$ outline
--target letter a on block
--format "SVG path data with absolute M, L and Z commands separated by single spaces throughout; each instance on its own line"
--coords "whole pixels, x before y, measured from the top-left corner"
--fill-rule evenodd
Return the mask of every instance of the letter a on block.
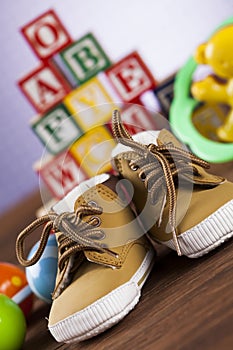
M 70 88 L 68 84 L 57 70 L 51 65 L 45 64 L 40 67 L 29 74 L 18 82 L 20 88 L 36 110 L 38 112 L 42 114 L 46 112 L 65 97 L 70 90 Z
M 39 167 L 35 166 L 35 170 L 39 173 L 39 175 L 45 184 L 49 189 L 54 196 L 58 199 L 62 198 L 76 186 L 86 179 L 87 176 L 82 170 L 78 164 L 74 159 L 69 152 L 64 152 L 50 159 L 45 161 L 43 165 Z
M 93 77 L 101 71 L 105 70 L 109 67 L 111 63 L 109 59 L 93 35 L 90 33 L 83 37 L 78 41 L 74 43 L 60 53 L 60 55 L 65 64 L 71 72 L 79 85 Z
M 143 92 L 144 92 L 155 87 L 156 83 L 152 75 L 149 70 L 146 66 L 137 52 L 133 52 L 133 53 L 124 58 L 106 71 L 106 73 L 111 83 L 121 97 L 125 102 L 135 102 Z
M 50 58 L 53 55 L 61 50 L 72 42 L 72 41 L 68 33 L 56 14 L 53 10 L 49 10 L 26 25 L 20 30 L 28 42 L 37 56 L 42 60 Z

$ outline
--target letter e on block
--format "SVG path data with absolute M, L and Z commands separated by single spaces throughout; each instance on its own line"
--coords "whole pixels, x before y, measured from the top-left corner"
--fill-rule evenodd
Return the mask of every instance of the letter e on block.
M 124 102 L 133 102 L 137 100 L 142 93 L 146 91 L 155 87 L 156 83 L 152 75 L 141 58 L 137 52 L 133 52 L 118 62 L 107 70 L 106 73 L 111 83 Z
M 31 103 L 38 113 L 43 114 L 64 98 L 70 90 L 70 88 L 68 84 L 54 66 L 47 63 L 42 65 L 38 68 L 33 71 L 19 81 L 18 84 L 22 91 Z
M 22 34 L 28 42 L 35 53 L 41 60 L 47 59 L 64 48 L 72 42 L 72 41 L 67 31 L 61 22 L 56 14 L 53 10 L 49 10 L 26 25 L 21 29 Z
M 39 167 L 36 166 L 36 170 L 43 181 L 55 198 L 60 199 L 62 198 L 76 186 L 85 180 L 87 176 L 82 170 L 78 164 L 74 159 L 69 152 L 64 152 L 54 157 L 52 157 Z

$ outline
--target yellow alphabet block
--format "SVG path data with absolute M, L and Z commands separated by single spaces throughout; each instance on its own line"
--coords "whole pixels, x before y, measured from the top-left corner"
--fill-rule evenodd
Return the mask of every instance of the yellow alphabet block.
M 107 128 L 101 126 L 93 128 L 77 140 L 70 148 L 70 152 L 79 164 L 82 169 L 91 177 L 97 174 L 110 171 L 111 170 L 111 166 L 110 162 L 112 149 L 116 146 L 116 144 Z
M 96 76 L 74 90 L 65 97 L 64 103 L 70 112 L 72 113 L 74 118 L 83 131 L 87 131 L 91 128 L 95 126 L 99 126 L 107 122 L 111 119 L 111 115 L 114 108 L 116 107 L 110 95 Z

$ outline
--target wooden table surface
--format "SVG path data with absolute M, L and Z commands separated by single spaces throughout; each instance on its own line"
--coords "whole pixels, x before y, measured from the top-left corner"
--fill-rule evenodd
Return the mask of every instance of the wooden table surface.
M 163 349 L 177 350 L 178 349 L 205 350 L 209 349 L 232 350 L 233 346 L 233 240 L 230 240 L 213 252 L 199 259 L 191 259 L 184 257 L 178 257 L 175 252 L 171 251 L 164 247 L 158 246 L 158 258 L 153 270 L 142 291 L 142 296 L 138 305 L 125 319 L 108 331 L 88 341 L 69 345 L 56 343 L 48 331 L 46 318 L 49 313 L 49 306 L 36 299 L 33 310 L 28 320 L 28 329 L 23 350 L 82 349 L 100 350 L 105 349 L 154 349 L 158 350 Z M 0 238 L 0 260 L 16 263 L 15 252 L 15 240 L 18 232 L 34 219 L 35 211 L 41 204 L 39 193 L 35 193 L 0 218 L 1 231 Z M 233 182 L 233 162 L 211 166 L 211 171 L 224 176 Z

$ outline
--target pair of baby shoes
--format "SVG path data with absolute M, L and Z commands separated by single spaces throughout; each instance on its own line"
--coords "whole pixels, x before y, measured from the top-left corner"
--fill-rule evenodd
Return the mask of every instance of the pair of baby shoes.
M 85 340 L 102 332 L 116 324 L 130 312 L 139 301 L 141 290 L 153 266 L 155 258 L 155 250 L 150 241 L 158 242 L 176 250 L 178 254 L 190 257 L 200 257 L 218 246 L 233 235 L 233 184 L 220 177 L 207 173 L 208 164 L 184 149 L 175 137 L 168 130 L 142 132 L 132 137 L 122 123 L 119 111 L 114 110 L 112 124 L 113 133 L 118 143 L 112 154 L 112 165 L 119 175 L 104 174 L 98 175 L 84 182 L 75 188 L 52 208 L 51 212 L 35 221 L 19 234 L 16 244 L 17 258 L 22 265 L 28 266 L 39 260 L 42 254 L 51 230 L 55 231 L 58 247 L 58 268 L 48 326 L 51 333 L 58 342 L 72 342 Z M 39 248 L 31 260 L 25 258 L 24 243 L 27 236 L 39 226 L 43 226 Z

